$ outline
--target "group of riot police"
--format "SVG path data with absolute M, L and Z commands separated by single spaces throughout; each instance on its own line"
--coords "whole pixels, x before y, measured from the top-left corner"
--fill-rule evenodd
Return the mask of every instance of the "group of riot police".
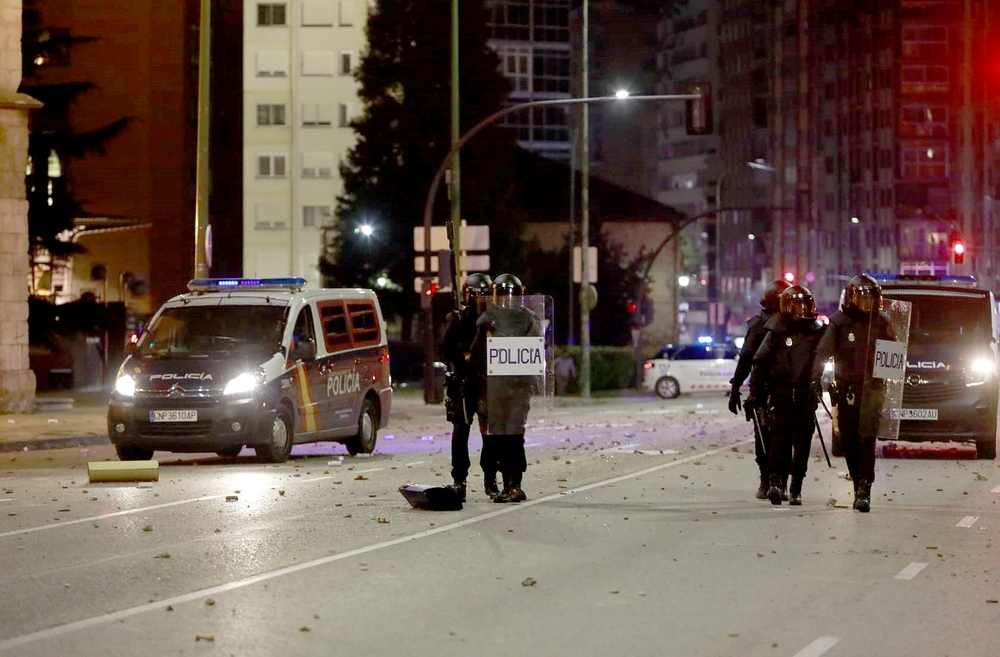
M 742 409 L 755 428 L 755 455 L 761 478 L 755 497 L 768 500 L 774 505 L 802 505 L 802 485 L 806 474 L 813 433 L 819 426 L 815 412 L 822 400 L 821 378 L 826 364 L 832 357 L 835 377 L 829 387 L 832 405 L 837 408 L 837 420 L 850 476 L 854 486 L 854 508 L 861 512 L 870 511 L 879 413 L 886 387 L 872 376 L 872 346 L 874 339 L 895 340 L 888 318 L 882 309 L 882 289 L 870 275 L 853 276 L 844 290 L 843 301 L 826 325 L 819 321 L 814 297 L 806 287 L 777 280 L 767 286 L 760 302 L 761 314 L 750 319 L 731 384 L 729 410 L 737 416 Z M 749 376 L 749 394 L 745 401 L 741 400 L 740 388 Z
M 484 476 L 486 494 L 496 503 L 521 502 L 527 499 L 522 487 L 522 478 L 527 466 L 524 447 L 524 436 L 531 395 L 538 391 L 539 385 L 535 377 L 520 375 L 502 377 L 502 382 L 494 382 L 495 377 L 487 377 L 487 339 L 494 337 L 520 337 L 542 335 L 540 318 L 521 302 L 526 290 L 519 278 L 511 274 L 502 274 L 493 279 L 485 273 L 471 273 L 462 286 L 462 307 L 448 313 L 441 351 L 447 365 L 445 402 L 447 418 L 453 425 L 451 449 L 453 484 L 449 487 L 459 501 L 464 503 L 470 466 L 468 440 L 473 419 L 477 417 L 483 440 L 480 463 Z M 498 472 L 502 479 L 502 489 L 497 482 Z

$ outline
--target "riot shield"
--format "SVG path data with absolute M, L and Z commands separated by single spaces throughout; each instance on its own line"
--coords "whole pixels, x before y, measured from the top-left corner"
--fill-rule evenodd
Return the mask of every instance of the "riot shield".
M 862 395 L 860 435 L 874 435 L 879 440 L 894 440 L 898 438 L 900 415 L 905 378 L 906 356 L 911 310 L 911 302 L 884 299 L 882 311 L 869 323 L 867 370 Z
M 529 414 L 536 418 L 538 413 L 551 410 L 555 387 L 553 357 L 553 305 L 551 297 L 538 295 L 504 297 L 496 303 L 490 303 L 480 319 L 477 340 L 485 343 L 479 346 L 482 363 L 480 379 L 485 385 L 479 396 L 478 412 L 481 432 L 488 435 L 507 435 L 524 433 Z

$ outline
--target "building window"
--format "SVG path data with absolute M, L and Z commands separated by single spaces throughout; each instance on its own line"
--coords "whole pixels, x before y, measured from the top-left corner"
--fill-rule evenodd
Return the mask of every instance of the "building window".
M 257 77 L 286 77 L 288 69 L 288 53 L 284 51 L 258 51 L 256 57 L 256 62 L 257 66 L 256 73 Z
M 257 126 L 272 126 L 285 125 L 285 104 L 257 104 Z
M 346 103 L 338 103 L 338 125 L 341 127 L 350 127 L 349 105 Z
M 334 72 L 334 53 L 331 51 L 306 51 L 302 53 L 302 76 L 331 76 Z
M 354 23 L 354 13 L 353 4 L 357 0 L 339 0 L 339 26 L 352 26 Z
M 332 207 L 329 205 L 307 205 L 302 207 L 302 225 L 305 227 L 322 227 L 328 225 L 329 221 L 332 216 Z
M 288 228 L 287 222 L 283 216 L 279 204 L 268 202 L 259 202 L 255 204 L 255 217 L 254 228 L 260 230 L 282 230 Z
M 910 146 L 901 148 L 901 174 L 904 179 L 916 180 L 932 178 L 942 179 L 947 177 L 948 143 L 940 143 L 935 146 Z
M 286 26 L 286 5 L 283 3 L 272 3 L 270 4 L 257 4 L 257 26 Z
M 285 176 L 286 155 L 259 155 L 257 158 L 257 177 L 262 178 L 281 178 Z
M 324 126 L 328 127 L 332 125 L 332 107 L 330 103 L 302 103 L 302 125 L 305 127 L 319 127 Z
M 339 75 L 351 75 L 353 71 L 352 58 L 352 52 L 340 52 L 340 60 Z
M 302 178 L 331 178 L 334 159 L 333 153 L 327 152 L 307 152 L 302 154 Z
M 310 0 L 302 3 L 302 26 L 333 26 L 333 0 Z

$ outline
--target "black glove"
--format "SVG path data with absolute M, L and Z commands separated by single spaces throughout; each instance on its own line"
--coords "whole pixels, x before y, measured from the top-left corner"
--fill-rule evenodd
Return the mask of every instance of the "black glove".
M 810 385 L 810 393 L 813 400 L 813 404 L 814 408 L 817 407 L 819 403 L 822 399 L 823 391 L 821 382 L 818 380 L 813 380 Z
M 758 404 L 758 400 L 754 396 L 752 390 L 750 394 L 743 404 L 746 422 L 753 422 L 754 410 Z
M 738 388 L 733 388 L 730 393 L 728 407 L 729 411 L 735 415 L 738 415 L 742 407 L 740 392 Z

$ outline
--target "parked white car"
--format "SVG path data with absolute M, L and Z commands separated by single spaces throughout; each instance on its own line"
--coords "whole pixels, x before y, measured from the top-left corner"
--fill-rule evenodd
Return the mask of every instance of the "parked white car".
M 728 390 L 736 368 L 739 349 L 734 343 L 697 343 L 696 344 L 670 345 L 664 348 L 656 358 L 646 361 L 643 365 L 643 386 L 645 390 L 654 392 L 664 399 L 673 399 L 684 393 Z

